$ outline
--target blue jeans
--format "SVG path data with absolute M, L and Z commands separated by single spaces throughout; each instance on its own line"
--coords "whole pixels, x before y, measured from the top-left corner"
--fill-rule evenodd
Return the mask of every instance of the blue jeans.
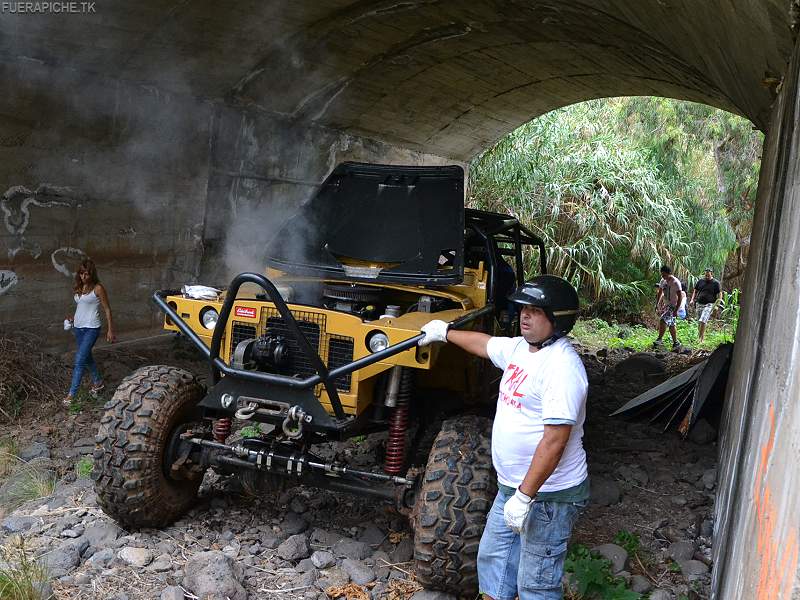
M 512 600 L 517 596 L 522 600 L 560 600 L 562 596 L 562 578 L 568 543 L 574 525 L 581 510 L 587 505 L 584 503 L 535 501 L 524 523 L 522 534 L 513 533 L 505 524 L 503 513 L 505 503 L 510 497 L 499 491 L 487 517 L 487 522 L 480 543 L 478 555 L 479 591 L 497 600 Z
M 74 328 L 74 333 L 77 343 L 77 350 L 75 358 L 71 386 L 69 392 L 69 396 L 75 396 L 80 386 L 81 380 L 83 375 L 84 369 L 88 368 L 91 374 L 93 382 L 96 384 L 101 382 L 101 378 L 92 355 L 92 349 L 98 338 L 100 333 L 100 328 Z

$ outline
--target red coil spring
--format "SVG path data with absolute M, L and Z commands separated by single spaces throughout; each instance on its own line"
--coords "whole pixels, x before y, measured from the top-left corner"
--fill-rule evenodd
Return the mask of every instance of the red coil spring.
M 231 432 L 232 424 L 232 419 L 227 417 L 215 420 L 212 429 L 214 440 L 217 442 L 224 443 Z
M 406 435 L 409 417 L 408 412 L 409 408 L 407 403 L 399 404 L 394 408 L 390 418 L 384 470 L 387 474 L 398 475 L 402 473 L 405 465 Z

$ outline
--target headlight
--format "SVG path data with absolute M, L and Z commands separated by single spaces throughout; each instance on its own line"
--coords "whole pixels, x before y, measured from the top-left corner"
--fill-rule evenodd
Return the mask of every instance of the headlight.
M 388 337 L 385 333 L 381 332 L 374 332 L 368 337 L 367 344 L 369 349 L 372 353 L 376 353 L 386 349 L 389 345 L 389 341 Z
M 213 330 L 217 323 L 219 315 L 217 311 L 213 308 L 209 307 L 204 309 L 201 313 L 200 318 L 202 324 L 206 329 Z

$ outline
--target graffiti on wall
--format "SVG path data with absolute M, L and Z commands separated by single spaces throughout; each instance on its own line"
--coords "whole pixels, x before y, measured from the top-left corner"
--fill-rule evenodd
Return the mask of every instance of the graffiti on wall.
M 18 282 L 18 278 L 15 272 L 7 270 L 0 270 L 0 296 L 11 290 Z
M 60 247 L 51 254 L 51 261 L 55 270 L 70 278 L 74 276 L 80 262 L 85 258 L 87 258 L 87 254 L 80 249 L 69 247 Z
M 14 258 L 19 252 L 25 252 L 37 260 L 42 252 L 41 248 L 38 244 L 28 242 L 25 237 L 25 233 L 31 221 L 31 207 L 43 208 L 70 207 L 79 205 L 82 200 L 72 188 L 43 183 L 33 190 L 21 185 L 11 187 L 3 193 L 0 199 L 0 211 L 6 231 L 12 236 L 13 241 L 8 244 L 8 258 Z

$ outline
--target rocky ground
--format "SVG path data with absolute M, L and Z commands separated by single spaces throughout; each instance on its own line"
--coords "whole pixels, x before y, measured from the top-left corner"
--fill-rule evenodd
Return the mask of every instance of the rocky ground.
M 58 481 L 52 494 L 28 502 L 1 517 L 0 541 L 8 554 L 22 546 L 31 557 L 41 557 L 49 572 L 49 586 L 56 598 L 117 600 L 203 598 L 242 600 L 246 598 L 335 598 L 445 599 L 449 596 L 421 590 L 414 580 L 411 533 L 404 518 L 374 501 L 299 486 L 260 500 L 243 494 L 235 480 L 208 475 L 195 508 L 167 530 L 123 531 L 99 509 L 90 481 L 81 468 L 81 457 L 90 456 L 102 402 L 85 397 L 80 411 L 73 415 L 54 403 L 24 410 L 21 418 L 0 427 L 0 438 L 14 437 L 27 467 L 10 476 L 0 488 L 0 504 L 28 472 L 54 473 Z M 592 480 L 593 500 L 578 524 L 572 541 L 596 549 L 611 560 L 615 571 L 634 589 L 658 600 L 707 597 L 717 454 L 714 430 L 701 421 L 686 440 L 651 426 L 612 419 L 606 415 L 634 396 L 703 357 L 655 354 L 631 356 L 627 351 L 599 352 L 583 348 L 582 353 L 591 382 L 585 440 Z M 97 356 L 107 377 L 108 396 L 122 377 L 143 364 L 173 364 L 206 375 L 205 366 L 188 347 L 168 337 L 144 344 L 102 349 Z M 379 438 L 347 442 L 340 450 L 355 460 L 372 455 Z M 639 540 L 640 550 L 632 557 L 615 542 L 633 538 Z M 68 370 L 68 364 L 55 360 L 53 371 Z M 634 535 L 619 537 L 621 530 Z

